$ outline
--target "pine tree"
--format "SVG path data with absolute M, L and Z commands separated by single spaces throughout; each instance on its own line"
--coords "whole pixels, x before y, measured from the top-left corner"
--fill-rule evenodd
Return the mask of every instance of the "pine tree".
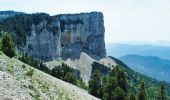
M 139 90 L 138 100 L 148 100 L 146 98 L 145 87 L 144 82 L 141 82 L 140 91 Z
M 125 100 L 125 93 L 123 89 L 119 87 L 117 87 L 117 88 L 113 90 L 111 94 L 113 96 L 108 100 Z
M 157 100 L 167 100 L 165 87 L 162 83 L 160 86 L 160 88 L 157 95 Z
M 101 82 L 102 84 L 101 80 L 101 76 L 99 71 L 97 70 L 95 70 L 92 76 L 92 78 L 89 82 L 89 93 L 93 95 L 94 96 L 99 97 L 97 98 L 102 98 L 102 86 Z
M 2 39 L 2 51 L 9 57 L 14 57 L 15 55 L 15 50 L 14 45 L 12 41 L 12 39 L 9 33 L 4 33 L 4 35 Z
M 56 67 L 52 69 L 51 74 L 53 76 L 57 78 L 62 79 L 63 77 L 63 71 L 61 66 L 56 66 Z M 42 68 L 43 71 L 46 70 L 46 69 L 43 65 Z
M 113 68 L 111 71 L 110 76 L 115 76 L 116 78 L 119 71 L 119 66 L 117 65 L 114 67 Z
M 134 84 L 131 84 L 129 94 L 129 99 L 127 100 L 137 100 L 136 96 L 134 90 L 135 92 L 135 89 L 133 85 Z
M 65 75 L 63 80 L 70 83 L 75 84 L 76 83 L 76 79 L 73 75 L 72 73 L 68 72 L 67 71 L 66 75 Z
M 122 70 L 118 72 L 117 80 L 118 80 L 119 87 L 122 88 L 126 93 L 126 76 L 124 72 L 124 70 L 123 72 Z
M 118 85 L 117 78 L 114 76 L 109 76 L 106 84 L 103 91 L 103 98 L 101 99 L 106 100 L 112 100 L 110 99 L 114 97 L 114 95 L 112 95 L 112 91 L 118 87 Z
M 134 92 L 131 92 L 129 98 L 129 100 L 136 100 L 136 96 L 135 96 Z

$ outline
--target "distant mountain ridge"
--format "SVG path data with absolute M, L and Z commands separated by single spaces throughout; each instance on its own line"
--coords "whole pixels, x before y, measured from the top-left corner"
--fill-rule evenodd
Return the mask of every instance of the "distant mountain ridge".
M 158 79 L 158 80 L 170 82 L 169 75 L 170 77 L 170 60 L 162 59 L 158 57 L 151 56 L 147 56 L 131 55 L 127 55 L 125 56 L 119 57 L 119 59 L 129 66 L 131 69 L 136 70 L 136 71 L 151 77 Z
M 124 44 L 106 44 L 107 55 L 109 55 L 115 57 L 119 57 L 127 55 L 134 55 L 149 56 L 155 56 L 165 59 L 169 59 L 170 61 L 170 55 L 169 50 L 170 52 L 170 47 L 166 46 L 159 46 L 147 44 L 148 45 L 140 45 Z

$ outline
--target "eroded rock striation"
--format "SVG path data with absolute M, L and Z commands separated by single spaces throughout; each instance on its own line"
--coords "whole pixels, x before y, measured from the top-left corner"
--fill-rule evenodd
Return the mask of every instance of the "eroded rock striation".
M 49 16 L 53 18 L 50 22 L 45 20 L 40 22 L 36 25 L 32 24 L 30 33 L 26 38 L 26 45 L 24 48 L 24 52 L 44 61 L 48 61 L 53 60 L 57 58 L 57 52 L 58 48 L 57 47 L 60 39 L 61 44 L 61 58 L 65 60 L 68 58 L 74 59 L 80 57 L 81 52 L 84 52 L 91 56 L 91 57 L 95 59 L 99 59 L 105 57 L 106 55 L 104 37 L 105 30 L 104 25 L 103 14 L 99 12 L 91 12 L 91 13 L 71 14 L 66 14 L 53 16 Z M 61 38 L 59 39 L 59 38 L 60 33 L 61 34 Z

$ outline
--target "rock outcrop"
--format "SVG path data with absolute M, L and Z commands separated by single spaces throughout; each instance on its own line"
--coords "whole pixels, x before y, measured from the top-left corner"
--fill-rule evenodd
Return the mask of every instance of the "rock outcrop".
M 65 61 L 60 61 L 62 62 L 56 61 L 56 60 L 44 63 L 47 67 L 52 69 L 53 68 L 57 66 L 62 64 L 63 63 L 67 64 L 68 66 L 74 69 L 78 69 L 76 70 L 80 71 L 80 77 L 82 78 L 86 85 L 88 85 L 88 82 L 91 78 L 92 68 L 92 64 L 95 62 L 97 62 L 111 69 L 114 68 L 112 67 L 117 65 L 117 63 L 109 57 L 106 57 L 99 60 L 98 61 L 94 59 L 85 53 L 83 51 L 80 55 L 80 58 L 78 59 L 73 59 L 75 60 L 70 59 L 70 58 Z
M 68 58 L 74 59 L 80 57 L 81 52 L 84 52 L 91 56 L 92 58 L 97 59 L 104 58 L 106 55 L 105 47 L 104 36 L 105 31 L 104 26 L 103 14 L 99 12 L 94 12 L 90 13 L 72 14 L 68 14 L 52 16 L 52 21 L 49 21 L 51 22 L 45 20 L 36 25 L 32 24 L 31 30 L 31 34 L 26 37 L 26 45 L 24 49 L 24 52 L 44 61 L 49 61 L 53 60 L 57 58 L 57 52 L 59 48 L 57 48 L 59 45 L 59 40 L 61 43 L 61 58 L 65 60 Z M 61 35 L 61 38 L 58 37 Z

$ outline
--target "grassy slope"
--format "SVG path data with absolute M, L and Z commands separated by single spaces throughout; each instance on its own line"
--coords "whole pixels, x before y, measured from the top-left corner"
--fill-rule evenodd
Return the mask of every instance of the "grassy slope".
M 45 73 L 33 68 L 32 67 L 21 62 L 13 58 L 9 58 L 6 56 L 1 52 L 0 53 L 0 73 L 4 72 L 5 73 L 9 75 L 9 77 L 12 77 L 12 79 L 8 81 L 15 81 L 13 85 L 17 85 L 17 88 L 13 88 L 12 90 L 18 92 L 25 91 L 25 95 L 31 96 L 33 98 L 37 100 L 54 100 L 59 99 L 80 100 L 93 100 L 98 99 L 88 94 L 86 91 L 75 86 L 58 79 L 51 76 Z M 1 84 L 2 83 L 6 81 L 0 80 Z M 6 88 L 1 85 L 0 84 L 1 88 Z M 7 97 L 9 97 L 10 94 L 6 94 Z M 18 88 L 22 90 L 20 91 L 18 89 Z M 3 91 L 0 91 L 0 95 L 1 93 Z

